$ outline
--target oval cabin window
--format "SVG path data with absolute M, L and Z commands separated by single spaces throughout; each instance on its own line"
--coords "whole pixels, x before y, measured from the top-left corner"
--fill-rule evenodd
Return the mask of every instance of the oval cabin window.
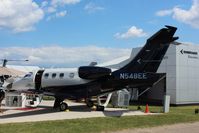
M 52 78 L 55 78 L 56 77 L 56 73 L 53 73 L 52 76 Z
M 44 77 L 47 78 L 48 78 L 49 74 L 50 73 L 45 73 Z
M 70 73 L 69 76 L 70 78 L 74 78 L 75 74 L 74 73 Z
M 64 77 L 64 73 L 60 73 L 59 77 L 62 78 Z

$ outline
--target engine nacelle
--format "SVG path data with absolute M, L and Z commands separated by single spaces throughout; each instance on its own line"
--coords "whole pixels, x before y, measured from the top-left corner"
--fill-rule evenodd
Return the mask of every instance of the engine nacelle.
M 103 67 L 91 66 L 82 66 L 78 68 L 80 69 L 79 70 L 78 73 L 80 78 L 92 80 L 92 79 L 96 79 L 101 77 L 108 76 L 111 74 L 111 69 Z

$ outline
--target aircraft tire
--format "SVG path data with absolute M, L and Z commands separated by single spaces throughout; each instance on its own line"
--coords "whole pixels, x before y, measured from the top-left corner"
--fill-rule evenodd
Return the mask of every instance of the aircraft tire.
M 89 107 L 89 108 L 94 106 L 94 105 L 93 101 L 89 100 L 86 102 L 87 107 Z
M 66 111 L 68 108 L 68 104 L 67 104 L 63 102 L 61 103 L 60 104 L 60 111 Z
M 104 106 L 102 106 L 98 105 L 97 107 L 97 111 L 104 111 L 105 107 L 104 109 Z

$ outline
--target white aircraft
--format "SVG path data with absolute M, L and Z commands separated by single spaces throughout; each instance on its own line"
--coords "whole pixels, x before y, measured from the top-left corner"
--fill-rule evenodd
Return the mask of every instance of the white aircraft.
M 178 39 L 178 37 L 174 37 L 177 27 L 167 26 L 161 29 L 147 40 L 146 44 L 130 62 L 118 70 L 114 70 L 109 68 L 92 65 L 93 66 L 81 66 L 78 68 L 69 68 L 45 69 L 39 70 L 34 73 L 30 73 L 26 75 L 21 79 L 12 83 L 7 86 L 7 91 L 23 91 L 52 96 L 56 97 L 55 98 L 54 108 L 58 108 L 62 111 L 67 110 L 68 106 L 64 101 L 64 99 L 80 99 L 85 98 L 88 106 L 92 106 L 93 104 L 92 97 L 112 92 L 118 90 L 122 89 L 128 86 L 135 87 L 139 87 L 143 86 L 147 87 L 151 86 L 163 76 L 166 74 L 160 74 L 156 72 L 170 44 L 174 41 Z M 97 105 L 97 108 L 105 109 L 103 107 Z

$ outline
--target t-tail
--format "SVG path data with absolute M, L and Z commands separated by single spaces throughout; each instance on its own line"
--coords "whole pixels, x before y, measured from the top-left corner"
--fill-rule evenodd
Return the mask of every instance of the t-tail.
M 148 39 L 145 45 L 133 59 L 126 65 L 117 71 L 130 72 L 152 72 L 152 73 L 156 72 L 167 50 L 170 44 L 174 41 L 178 39 L 178 37 L 174 37 L 174 35 L 177 29 L 176 27 L 168 26 L 165 27 L 167 28 L 163 28 L 161 29 L 156 33 Z

